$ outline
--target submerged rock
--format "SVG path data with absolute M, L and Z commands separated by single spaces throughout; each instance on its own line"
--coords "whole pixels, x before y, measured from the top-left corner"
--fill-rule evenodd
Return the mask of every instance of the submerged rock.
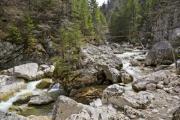
M 59 83 L 63 86 L 64 90 L 68 93 L 73 89 L 78 89 L 92 85 L 97 83 L 97 80 L 95 74 L 94 74 L 90 72 L 86 70 L 88 69 L 81 69 L 83 70 L 74 71 L 70 76 L 69 74 L 69 79 L 67 80 L 59 80 Z

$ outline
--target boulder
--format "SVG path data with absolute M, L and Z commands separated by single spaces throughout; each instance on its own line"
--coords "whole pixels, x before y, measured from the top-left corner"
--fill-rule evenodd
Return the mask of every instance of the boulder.
M 173 48 L 169 42 L 167 41 L 161 41 L 157 43 L 156 43 L 148 53 L 147 58 L 146 56 L 145 64 L 149 66 L 149 65 L 152 66 L 150 65 L 164 64 L 168 64 L 168 65 L 173 63 L 174 62 L 174 58 L 173 56 L 174 52 Z
M 40 66 L 36 63 L 27 63 L 25 64 L 21 64 L 23 65 L 16 66 L 13 68 L 7 69 L 9 70 L 4 70 L 3 73 L 9 75 L 13 75 L 17 77 L 27 79 L 25 80 L 30 80 L 39 79 L 45 77 L 52 77 L 52 74 L 54 70 L 54 66 L 52 65 L 40 65 Z
M 120 80 L 120 71 L 115 68 L 110 68 L 109 66 L 103 65 L 99 65 L 98 68 L 102 71 L 103 70 L 105 74 L 106 78 L 106 80 L 109 80 L 113 83 L 118 83 Z
M 127 117 L 121 113 L 119 113 L 111 106 L 110 105 L 108 106 L 97 107 L 97 108 L 91 106 L 80 104 L 82 103 L 77 103 L 77 102 L 69 98 L 64 96 L 60 96 L 57 101 L 53 112 L 53 120 L 87 120 L 92 120 L 90 119 L 97 120 L 101 119 L 104 120 L 109 120 L 113 119 L 122 120 L 129 120 L 128 117 Z
M 82 48 L 81 51 L 82 55 L 84 59 L 83 58 L 83 63 L 86 63 L 86 65 L 106 65 L 110 67 L 111 68 L 115 68 L 120 65 L 122 65 L 122 63 L 121 59 L 116 56 L 113 52 L 113 51 L 109 46 L 105 45 L 95 46 L 91 44 L 88 44 Z
M 112 96 L 112 98 L 117 96 L 121 96 L 125 91 L 124 87 L 121 86 L 117 84 L 113 84 L 115 85 L 108 86 L 103 92 L 103 95 L 102 100 L 104 103 L 108 103 L 109 99 L 111 99 Z
M 31 96 L 33 96 L 32 92 L 28 92 L 24 94 L 19 96 L 17 100 L 14 102 L 12 103 L 15 105 L 24 104 L 29 102 L 31 98 Z
M 180 107 L 178 107 L 173 114 L 173 116 L 172 120 L 180 120 Z
M 32 106 L 35 105 L 33 106 L 44 105 L 49 104 L 53 102 L 54 100 L 49 93 L 44 92 L 44 93 L 39 94 L 41 95 L 37 95 L 33 97 L 32 97 L 28 103 L 28 105 Z
M 168 78 L 169 80 L 172 75 L 172 73 L 167 70 L 162 70 L 160 71 L 159 71 L 143 76 L 142 77 L 137 79 L 137 80 L 133 82 L 132 86 L 135 91 L 143 91 L 150 87 L 150 85 L 147 84 L 151 84 L 151 88 L 153 87 L 154 90 L 154 87 L 152 85 L 153 84 L 157 85 L 160 81 L 167 81 Z
M 41 82 L 36 85 L 36 88 L 41 89 L 45 89 L 50 87 L 50 86 L 53 82 L 53 80 L 48 78 L 44 78 L 46 79 L 41 79 Z
M 86 70 L 88 69 L 81 69 L 83 70 L 79 70 L 72 72 L 73 73 L 69 75 L 69 79 L 67 80 L 60 80 L 58 81 L 62 86 L 67 93 L 68 93 L 73 89 L 80 89 L 80 88 L 89 86 L 97 83 L 97 81 L 95 73 L 93 73 Z
M 113 86 L 110 86 L 106 89 L 105 89 L 103 93 L 102 102 L 105 104 L 112 104 L 121 108 L 124 108 L 125 105 L 135 108 L 141 109 L 145 109 L 151 102 L 152 98 L 153 100 L 153 95 L 151 93 L 147 92 L 142 92 L 136 93 L 132 91 L 123 91 L 125 90 L 121 87 L 123 86 L 115 85 L 111 85 Z
M 22 65 L 16 66 L 13 68 L 7 70 L 7 72 L 12 74 L 16 76 L 16 77 L 23 78 L 28 80 L 32 80 L 37 78 L 38 76 L 37 77 L 38 73 L 37 75 L 38 69 L 38 64 L 36 63 L 26 63 L 28 64 L 24 64 Z
M 83 66 L 92 67 L 96 69 L 98 71 L 104 71 L 107 79 L 112 81 L 113 82 L 117 82 L 119 78 L 119 69 L 120 71 L 123 65 L 121 59 L 114 54 L 112 49 L 108 46 L 104 45 L 98 46 L 96 46 L 89 44 L 88 45 L 81 49 L 82 57 L 83 55 L 82 64 Z
M 60 96 L 56 102 L 56 105 L 54 107 L 53 116 L 53 120 L 64 120 L 68 117 L 73 114 L 77 114 L 82 110 L 84 106 L 81 104 L 80 104 L 73 100 L 69 98 L 64 96 Z

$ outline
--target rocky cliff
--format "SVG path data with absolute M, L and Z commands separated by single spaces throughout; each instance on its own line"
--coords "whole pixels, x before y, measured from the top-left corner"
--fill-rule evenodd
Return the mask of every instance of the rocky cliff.
M 180 1 L 178 0 L 164 1 L 166 0 L 159 0 L 152 11 L 148 13 L 149 15 L 150 16 L 151 16 L 147 23 L 145 23 L 145 26 L 142 31 L 143 31 L 142 33 L 144 37 L 145 41 L 151 42 L 153 43 L 164 40 L 170 41 L 174 47 L 176 47 L 180 46 L 180 11 Z
M 29 1 L 19 0 L 7 1 L 9 0 L 2 0 L 0 4 L 0 47 L 1 51 L 0 56 L 0 66 L 5 68 L 8 67 L 29 61 L 33 61 L 35 62 L 42 63 L 47 62 L 49 58 L 58 54 L 57 50 L 56 50 L 55 46 L 57 46 L 57 40 L 59 37 L 58 35 L 61 24 L 68 19 L 71 10 L 69 6 L 68 0 L 64 1 L 60 0 L 42 0 L 38 1 L 34 0 Z M 30 41 L 26 40 L 30 38 Z

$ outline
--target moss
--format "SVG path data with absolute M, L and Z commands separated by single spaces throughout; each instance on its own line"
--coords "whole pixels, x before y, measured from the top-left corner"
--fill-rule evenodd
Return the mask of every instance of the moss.
M 53 109 L 54 103 L 52 103 L 52 104 L 40 106 L 32 107 L 27 107 L 27 109 L 25 109 L 22 111 L 17 114 L 19 114 L 27 117 L 28 116 L 33 115 L 42 116 L 46 116 L 50 113 L 51 113 Z
M 4 93 L 0 93 L 1 94 L 0 97 L 0 102 L 2 100 L 3 101 L 7 101 L 10 97 L 14 95 L 14 92 L 12 91 L 11 91 Z
M 22 95 L 20 95 L 18 100 L 13 103 L 13 104 L 17 105 L 27 103 L 30 99 L 33 94 L 31 93 L 33 92 L 29 92 L 27 93 L 26 93 Z
M 52 83 L 53 83 L 52 79 L 46 78 L 47 79 L 42 79 L 40 83 L 35 86 L 39 89 L 42 89 L 49 88 Z

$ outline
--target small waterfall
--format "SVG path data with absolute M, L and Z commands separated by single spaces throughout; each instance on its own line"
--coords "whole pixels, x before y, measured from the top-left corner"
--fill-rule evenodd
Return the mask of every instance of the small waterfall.
M 39 80 L 40 81 L 36 81 L 30 82 L 28 83 L 26 89 L 24 89 L 17 93 L 12 97 L 9 99 L 10 100 L 0 102 L 0 111 L 7 112 L 9 108 L 13 105 L 13 103 L 14 101 L 15 103 L 16 99 L 17 101 L 20 96 L 25 94 L 29 92 L 32 92 L 33 94 L 37 92 L 34 92 L 36 88 L 36 85 L 41 81 Z

